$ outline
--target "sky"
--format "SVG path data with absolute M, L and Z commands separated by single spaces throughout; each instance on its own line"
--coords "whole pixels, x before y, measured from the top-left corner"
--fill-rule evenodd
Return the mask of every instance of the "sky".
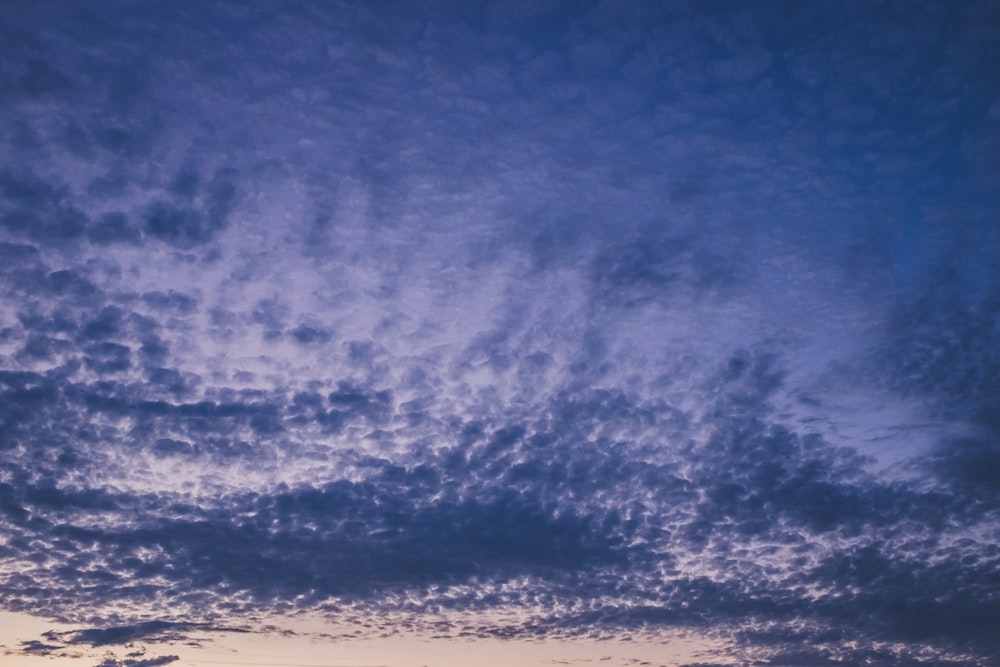
M 7 0 L 0 18 L 0 662 L 11 667 L 376 667 L 587 667 L 983 667 L 1000 664 L 1000 67 L 1000 5 L 995 1 L 667 1 Z

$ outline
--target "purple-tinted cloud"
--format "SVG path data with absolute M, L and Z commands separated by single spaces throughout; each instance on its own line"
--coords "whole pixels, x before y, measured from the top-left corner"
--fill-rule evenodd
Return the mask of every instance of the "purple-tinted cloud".
M 469 10 L 450 3 L 238 5 L 94 3 L 23 5 L 0 24 L 0 477 L 0 608 L 74 623 L 75 632 L 23 640 L 21 652 L 174 640 L 212 630 L 245 628 L 244 617 L 301 612 L 438 636 L 611 637 L 682 630 L 718 640 L 729 652 L 704 659 L 778 665 L 987 665 L 1000 656 L 991 619 L 1000 617 L 998 316 L 997 73 L 988 57 L 1000 33 L 997 13 L 986 5 L 932 2 L 750 5 L 491 3 Z M 102 665 L 153 667 L 178 658 L 109 654 Z

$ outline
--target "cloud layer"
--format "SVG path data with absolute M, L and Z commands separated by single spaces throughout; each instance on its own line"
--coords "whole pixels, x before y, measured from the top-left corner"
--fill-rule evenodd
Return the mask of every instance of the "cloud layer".
M 27 653 L 172 640 L 210 629 L 246 629 L 254 614 L 322 613 L 335 622 L 367 623 L 371 634 L 404 630 L 446 636 L 606 638 L 684 630 L 726 642 L 718 664 L 986 665 L 1000 659 L 994 619 L 1000 618 L 1000 281 L 996 148 L 1000 143 L 1000 86 L 988 55 L 1000 39 L 998 14 L 986 4 L 916 3 L 703 4 L 501 3 L 465 9 L 452 4 L 260 3 L 32 3 L 0 19 L 0 256 L 0 606 L 76 624 L 79 632 L 24 641 Z M 132 650 L 101 664 L 149 667 L 173 661 Z

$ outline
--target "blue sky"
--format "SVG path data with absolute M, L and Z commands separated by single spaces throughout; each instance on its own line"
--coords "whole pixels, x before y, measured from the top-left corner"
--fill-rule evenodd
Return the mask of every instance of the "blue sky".
M 1000 7 L 994 2 L 148 2 L 8 2 L 0 23 L 0 611 L 9 622 L 0 642 L 5 664 L 122 667 L 225 664 L 434 666 L 508 664 L 980 667 L 1000 661 L 1000 73 Z

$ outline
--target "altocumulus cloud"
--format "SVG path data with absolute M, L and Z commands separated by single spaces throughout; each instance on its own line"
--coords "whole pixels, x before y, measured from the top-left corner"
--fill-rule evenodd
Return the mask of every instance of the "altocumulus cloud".
M 485 3 L 137 3 L 133 2 L 16 3 L 0 21 L 0 524 L 0 606 L 81 627 L 21 643 L 23 653 L 173 641 L 208 631 L 246 631 L 254 614 L 316 613 L 366 625 L 372 635 L 403 631 L 460 637 L 620 637 L 680 630 L 721 641 L 717 664 L 976 666 L 1000 661 L 996 619 L 1000 618 L 1000 227 L 997 223 L 1000 81 L 988 58 L 1000 42 L 998 11 L 988 3 Z M 176 661 L 134 648 L 105 656 L 101 666 L 151 667 Z

